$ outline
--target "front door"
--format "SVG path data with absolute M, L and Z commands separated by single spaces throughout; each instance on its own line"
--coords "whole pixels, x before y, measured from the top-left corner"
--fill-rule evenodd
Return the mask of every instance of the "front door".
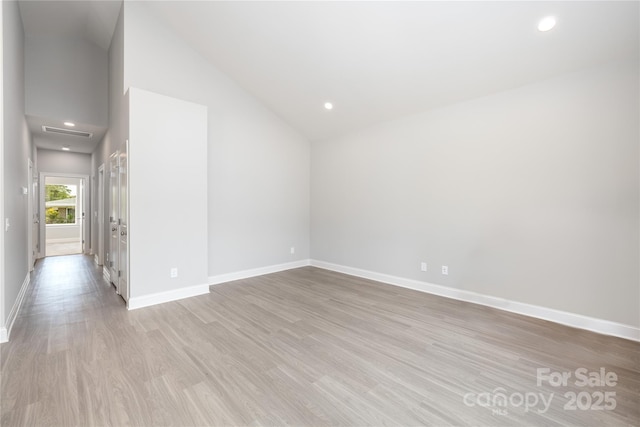
M 110 236 L 109 249 L 107 255 L 107 259 L 109 267 L 109 272 L 110 280 L 118 289 L 119 255 L 119 216 L 120 212 L 119 199 L 119 192 L 120 188 L 119 177 L 119 153 L 116 152 L 110 156 L 109 163 L 109 214 Z

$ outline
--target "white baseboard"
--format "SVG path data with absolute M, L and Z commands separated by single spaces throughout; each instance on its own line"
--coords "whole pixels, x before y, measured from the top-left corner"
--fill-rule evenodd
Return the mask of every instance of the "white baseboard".
M 108 267 L 105 264 L 103 267 L 103 278 L 107 281 L 105 282 L 110 283 L 110 275 Z
M 469 302 L 523 315 L 550 321 L 577 328 L 636 341 L 640 341 L 640 328 L 633 326 L 540 306 L 523 303 L 472 292 L 405 278 L 335 264 L 317 260 L 311 260 L 310 265 L 321 268 L 388 284 L 411 289 L 458 300 Z
M 209 293 L 209 284 L 202 284 L 168 291 L 151 294 L 138 297 L 129 298 L 127 306 L 128 310 L 132 310 L 182 299 L 201 295 Z
M 30 283 L 30 275 L 28 272 L 22 284 L 19 292 L 15 302 L 7 319 L 6 327 L 0 328 L 0 343 L 8 342 L 11 332 L 13 326 L 18 315 L 24 299 L 26 292 Z
M 212 276 L 208 277 L 208 282 L 212 285 L 259 276 L 302 267 L 311 265 L 311 260 L 307 259 L 302 260 L 257 268 Z

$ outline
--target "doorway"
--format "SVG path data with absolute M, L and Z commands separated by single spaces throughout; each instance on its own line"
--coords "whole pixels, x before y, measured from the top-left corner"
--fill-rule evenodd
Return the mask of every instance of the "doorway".
M 109 227 L 110 233 L 107 257 L 110 282 L 115 286 L 117 292 L 125 301 L 129 301 L 128 276 L 128 190 L 128 140 L 121 148 L 109 157 L 109 182 L 108 186 L 109 198 Z
M 28 216 L 30 223 L 28 230 L 29 249 L 28 253 L 29 267 L 32 272 L 36 261 L 39 256 L 40 229 L 39 222 L 39 205 L 38 201 L 40 196 L 38 188 L 38 177 L 31 159 L 28 159 L 28 191 L 29 195 L 28 204 Z
M 44 256 L 54 256 L 80 254 L 85 253 L 85 210 L 86 196 L 85 192 L 87 177 L 68 175 L 42 174 L 41 198 L 42 202 L 41 231 L 45 243 L 40 246 L 44 248 Z
M 102 266 L 104 265 L 104 198 L 105 172 L 105 165 L 101 164 L 98 169 L 97 208 L 97 239 L 98 239 L 96 247 L 97 247 L 97 265 Z

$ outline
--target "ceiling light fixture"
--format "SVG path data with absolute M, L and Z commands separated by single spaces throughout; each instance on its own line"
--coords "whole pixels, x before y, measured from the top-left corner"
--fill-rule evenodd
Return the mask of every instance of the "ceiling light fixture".
M 544 32 L 548 31 L 554 28 L 556 24 L 556 18 L 552 16 L 548 16 L 539 21 L 538 26 L 539 27 L 537 27 L 539 31 Z
M 328 102 L 325 102 L 324 107 L 324 108 L 328 110 L 332 110 L 333 108 L 333 107 L 332 103 Z
M 70 147 L 68 146 L 63 146 L 62 149 L 64 151 L 70 151 Z
M 75 127 L 75 123 L 67 121 L 63 123 L 65 124 L 63 125 L 70 127 Z

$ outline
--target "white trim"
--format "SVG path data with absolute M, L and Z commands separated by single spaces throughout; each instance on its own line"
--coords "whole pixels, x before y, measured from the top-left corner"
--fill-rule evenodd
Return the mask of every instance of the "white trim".
M 105 246 L 104 229 L 104 218 L 105 210 L 104 201 L 105 187 L 104 189 L 105 181 L 105 165 L 103 162 L 98 168 L 98 186 L 97 205 L 98 217 L 97 222 L 98 240 L 97 244 L 98 248 L 97 254 L 98 258 L 97 265 L 104 265 L 104 250 Z
M 33 160 L 29 157 L 27 160 L 27 167 L 28 175 L 27 180 L 28 184 L 27 197 L 28 197 L 27 204 L 27 258 L 29 265 L 29 270 L 30 272 L 34 270 L 35 262 L 35 249 L 33 243 L 34 214 L 35 208 L 33 205 L 34 196 L 33 198 L 34 165 Z
M 112 174 L 119 169 L 119 150 L 117 150 L 109 155 L 108 161 L 109 169 L 109 173 L 107 174 L 105 169 L 105 178 L 108 176 L 108 197 L 107 210 L 109 218 L 109 229 L 111 229 L 113 222 L 120 217 L 120 210 L 119 181 L 120 175 L 117 171 L 113 177 Z M 108 282 L 110 282 L 111 273 L 117 275 L 119 259 L 119 249 L 118 238 L 115 243 L 113 240 L 113 234 L 110 232 L 106 238 L 109 242 L 105 247 L 107 250 L 107 257 L 108 263 L 103 263 L 109 266 Z M 114 188 L 114 183 L 117 189 L 117 197 L 113 196 L 112 191 Z M 114 283 L 117 292 L 119 295 L 118 284 Z
M 307 259 L 286 263 L 268 266 L 246 270 L 235 272 L 222 274 L 208 277 L 208 281 L 211 285 L 215 285 L 231 281 L 244 279 L 282 271 L 303 267 L 311 265 L 311 260 Z
M 182 299 L 201 295 L 209 293 L 209 284 L 202 284 L 168 291 L 151 294 L 138 297 L 133 297 L 129 298 L 127 306 L 128 310 L 132 310 Z
M 310 265 L 320 268 L 377 281 L 388 284 L 454 299 L 486 306 L 531 317 L 550 321 L 577 328 L 636 341 L 640 341 L 640 328 L 633 326 L 540 306 L 533 305 L 444 286 L 380 273 L 367 270 L 344 266 L 312 259 Z
M 103 265 L 103 277 L 106 281 L 109 285 L 110 283 L 110 275 L 109 268 L 105 265 Z
M 15 302 L 7 319 L 7 326 L 0 329 L 0 343 L 8 342 L 13 326 L 20 310 L 27 290 L 30 283 L 30 273 L 27 273 Z

